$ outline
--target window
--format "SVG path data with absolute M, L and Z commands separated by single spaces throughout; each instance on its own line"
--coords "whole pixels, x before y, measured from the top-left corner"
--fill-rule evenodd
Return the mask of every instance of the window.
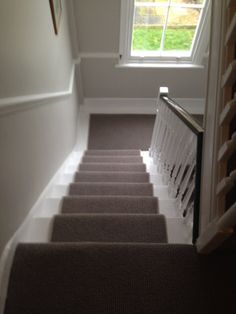
M 122 0 L 120 46 L 121 63 L 153 62 L 192 63 L 196 63 L 197 55 L 206 53 L 208 41 L 209 25 L 209 16 L 206 15 L 209 10 L 209 0 Z

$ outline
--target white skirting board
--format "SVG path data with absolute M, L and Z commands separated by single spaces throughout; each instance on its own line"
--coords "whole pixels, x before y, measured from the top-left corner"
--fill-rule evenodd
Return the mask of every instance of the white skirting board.
M 89 113 L 106 114 L 155 114 L 157 106 L 157 99 L 153 98 L 85 98 L 83 106 L 84 110 Z M 178 104 L 191 114 L 196 114 L 203 115 L 205 110 L 205 99 L 199 98 L 194 98 L 190 99 L 184 98 L 173 98 Z
M 73 174 L 81 159 L 82 153 L 80 152 L 73 151 L 68 157 L 45 188 L 32 208 L 18 229 L 6 245 L 0 259 L 0 314 L 3 314 L 8 285 L 9 276 L 16 247 L 19 242 L 47 242 L 50 240 L 52 216 L 60 212 L 60 200 L 62 195 L 59 195 L 59 191 L 57 191 L 57 198 L 52 198 L 53 194 L 58 185 L 63 184 L 68 184 L 73 176 Z M 45 210 L 45 206 L 47 206 L 47 211 Z

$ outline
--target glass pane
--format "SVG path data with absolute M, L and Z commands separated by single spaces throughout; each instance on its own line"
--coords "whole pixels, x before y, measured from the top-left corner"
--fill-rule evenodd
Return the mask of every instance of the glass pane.
M 146 6 L 139 7 L 139 6 L 135 8 L 134 19 L 133 31 L 132 38 L 132 52 L 136 51 L 157 51 L 160 49 L 161 37 L 162 39 L 163 26 L 165 22 L 167 11 L 167 7 L 160 7 L 156 6 L 152 7 L 144 7 Z
M 143 3 L 148 2 L 151 3 L 149 2 L 156 3 L 167 3 L 170 1 L 166 0 L 135 0 L 135 4 L 136 3 L 144 2 Z
M 171 4 L 183 4 L 181 5 L 190 4 L 203 5 L 205 1 L 206 0 L 171 0 Z M 170 2 L 167 0 L 135 0 L 135 3 L 142 3 L 140 2 L 144 3 L 146 2 L 151 3 L 151 2 L 156 4 L 159 3 L 163 4 L 164 3 L 168 4 Z
M 199 5 L 200 3 L 200 5 L 204 4 L 205 0 L 172 0 L 171 3 L 172 4 L 184 4 L 182 5 L 189 4 L 194 4 Z
M 201 9 L 197 9 L 175 8 L 170 8 L 169 16 L 165 38 L 164 46 L 164 50 L 168 51 L 173 50 L 190 51 L 192 43 L 198 23 L 201 11 Z

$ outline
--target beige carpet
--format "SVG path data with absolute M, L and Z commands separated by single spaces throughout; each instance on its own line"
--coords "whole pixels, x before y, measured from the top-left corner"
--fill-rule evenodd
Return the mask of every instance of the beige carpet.
M 136 149 L 147 150 L 149 149 L 155 120 L 155 115 L 117 115 L 97 114 L 95 115 L 91 115 L 90 120 L 89 141 L 88 145 L 89 149 Z

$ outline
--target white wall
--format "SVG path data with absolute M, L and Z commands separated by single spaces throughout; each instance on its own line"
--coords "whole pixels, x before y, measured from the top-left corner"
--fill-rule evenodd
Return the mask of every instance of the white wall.
M 84 59 L 82 62 L 82 73 L 84 92 L 85 97 L 96 98 L 102 97 L 147 98 L 156 98 L 159 91 L 159 87 L 164 86 L 168 86 L 169 88 L 170 96 L 174 98 L 204 98 L 205 82 L 205 72 L 201 69 L 181 69 L 161 68 L 157 69 L 129 68 L 116 68 L 117 60 L 109 59 Z
M 0 202 L 0 254 L 7 242 L 22 222 L 49 181 L 73 149 L 76 142 L 77 130 L 78 101 L 76 88 L 74 85 L 73 94 L 67 97 L 38 102 L 31 105 L 22 103 L 14 106 L 13 111 L 6 113 L 6 107 L 0 110 Z M 9 98 L 25 95 L 52 93 L 68 90 L 73 62 L 65 2 L 63 0 L 63 15 L 58 36 L 55 35 L 51 18 L 49 0 L 1 0 L 0 5 L 0 104 Z
M 1 0 L 0 5 L 0 98 L 12 97 L 21 95 L 36 94 L 59 91 L 67 89 L 72 66 L 71 51 L 69 33 L 67 25 L 67 19 L 66 8 L 63 0 L 63 13 L 61 22 L 59 35 L 55 37 L 50 9 L 49 0 L 25 0 L 21 1 L 15 0 Z
M 179 98 L 205 98 L 206 69 L 163 69 L 158 68 L 154 69 L 148 68 L 144 69 L 128 68 L 123 69 L 114 67 L 119 61 L 115 59 L 85 58 L 82 61 L 82 75 L 84 91 L 84 96 L 88 98 L 122 97 L 133 98 L 148 98 L 157 97 L 159 86 L 169 86 L 171 96 Z M 119 53 L 120 4 L 120 0 L 74 0 L 75 13 L 77 24 L 79 47 L 82 54 L 90 53 L 94 54 L 103 52 L 108 53 Z
M 75 15 L 77 23 L 78 29 L 79 46 L 81 52 L 118 52 L 119 48 L 119 35 L 120 13 L 120 0 L 74 0 Z
M 37 105 L 32 109 L 6 115 L 0 117 L 0 145 L 1 149 L 0 160 L 0 223 L 0 253 L 6 243 L 19 226 L 47 184 L 70 152 L 73 150 L 77 133 L 76 131 L 77 117 L 77 98 L 75 92 L 74 95 L 66 99 L 51 102 L 47 104 Z

